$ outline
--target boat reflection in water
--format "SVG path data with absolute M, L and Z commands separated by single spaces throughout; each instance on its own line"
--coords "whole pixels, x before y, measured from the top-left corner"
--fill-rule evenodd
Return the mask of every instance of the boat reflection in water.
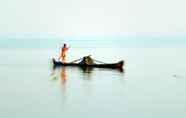
M 60 66 L 56 66 L 58 67 L 53 67 L 51 73 L 52 71 L 51 75 L 51 79 L 52 77 L 55 81 L 55 79 L 60 78 L 60 82 L 62 86 L 64 86 L 66 82 L 67 82 L 69 78 L 72 79 L 75 75 L 78 78 L 82 78 L 88 80 L 90 80 L 93 73 L 94 76 L 95 75 L 99 73 L 100 75 L 102 71 L 103 72 L 111 72 L 115 74 L 117 73 L 118 75 L 122 75 L 122 78 L 124 73 L 125 73 L 123 68 L 112 69 L 110 68 L 101 68 L 85 67 L 74 67 Z
M 64 85 L 66 82 L 67 80 L 68 82 L 67 73 L 71 76 L 68 77 L 71 77 L 74 73 L 74 75 L 78 75 L 79 72 L 82 76 L 83 74 L 83 78 L 88 79 L 92 78 L 91 77 L 91 73 L 94 73 L 94 70 L 96 74 L 96 71 L 101 71 L 99 72 L 103 71 L 106 72 L 104 71 L 110 72 L 108 71 L 116 73 L 121 74 L 123 75 L 124 73 L 124 69 L 122 68 L 115 69 L 107 68 L 101 68 L 85 67 L 74 67 L 58 66 L 60 67 L 56 66 L 58 67 L 53 67 L 52 70 L 51 76 L 53 76 L 52 78 L 56 79 L 58 74 L 62 85 Z M 89 78 L 84 78 L 87 77 Z
M 113 69 L 111 68 L 96 68 L 99 70 L 103 70 L 107 71 L 105 70 L 110 71 L 116 71 L 122 73 L 124 72 L 124 69 L 122 68 Z M 80 68 L 83 72 L 84 73 L 92 73 L 90 72 L 94 71 L 94 67 L 79 67 L 79 70 Z
M 66 67 L 62 66 L 60 67 L 54 68 L 53 67 L 51 76 L 52 76 L 58 79 L 54 79 L 59 85 L 61 90 L 62 96 L 61 94 L 62 104 L 63 108 L 66 108 L 68 102 L 75 97 L 87 97 L 88 99 L 92 97 L 92 95 L 93 95 L 97 94 L 97 90 L 96 87 L 97 87 L 104 84 L 104 86 L 108 84 L 113 81 L 113 88 L 115 85 L 115 83 L 122 84 L 124 79 L 124 70 L 118 69 L 99 68 L 94 68 L 86 67 L 88 68 L 74 67 Z

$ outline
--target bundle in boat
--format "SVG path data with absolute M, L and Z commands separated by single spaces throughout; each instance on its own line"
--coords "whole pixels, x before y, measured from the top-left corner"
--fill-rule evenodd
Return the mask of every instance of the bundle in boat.
M 106 63 L 99 61 L 96 60 L 91 58 L 90 56 L 86 56 L 84 57 L 83 57 L 79 63 L 73 62 L 75 61 L 68 63 L 64 63 L 60 61 L 57 61 L 53 58 L 52 60 L 54 67 L 61 66 L 71 66 L 86 67 L 90 67 L 105 68 L 114 68 L 112 69 L 116 68 L 121 69 L 123 67 L 124 63 L 124 61 L 122 60 L 116 63 Z M 95 61 L 97 62 L 101 62 L 98 64 L 99 63 L 95 63 Z

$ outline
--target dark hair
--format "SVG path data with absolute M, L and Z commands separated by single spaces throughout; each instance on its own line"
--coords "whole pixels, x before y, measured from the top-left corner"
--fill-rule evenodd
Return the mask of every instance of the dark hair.
M 63 47 L 66 47 L 66 43 L 64 43 Z

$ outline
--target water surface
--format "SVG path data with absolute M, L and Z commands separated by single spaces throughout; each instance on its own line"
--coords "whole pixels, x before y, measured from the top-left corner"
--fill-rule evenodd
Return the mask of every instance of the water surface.
M 9 118 L 15 117 L 20 118 L 31 117 L 39 118 L 42 117 L 49 118 L 54 117 L 58 118 L 62 117 L 75 118 L 87 118 L 104 117 L 111 118 L 115 117 L 120 118 L 126 117 L 131 118 L 138 117 L 147 118 L 151 117 L 158 118 L 156 117 L 163 118 L 167 117 L 172 118 L 182 118 L 186 117 L 185 111 L 186 107 L 186 85 L 186 73 L 185 75 L 186 66 L 185 62 L 186 58 L 184 54 L 186 50 L 185 48 L 118 48 L 85 48 L 75 48 L 71 47 L 68 54 L 67 60 L 73 60 L 86 55 L 92 54 L 93 58 L 106 62 L 115 62 L 124 59 L 126 64 L 123 73 L 116 70 L 106 69 L 101 69 L 83 70 L 79 68 L 63 68 L 52 71 L 50 62 L 52 57 L 57 57 L 59 50 L 54 48 L 46 49 L 1 49 L 0 52 L 1 59 L 0 64 L 0 94 L 1 98 L 0 103 L 0 117 Z

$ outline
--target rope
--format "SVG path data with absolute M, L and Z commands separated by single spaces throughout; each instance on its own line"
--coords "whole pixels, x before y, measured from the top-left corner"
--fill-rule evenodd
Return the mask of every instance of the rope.
M 106 64 L 106 63 L 92 58 L 92 60 L 99 63 Z M 83 59 L 84 58 L 81 58 L 77 59 L 73 61 L 69 62 L 72 63 L 73 63 Z M 87 55 L 90 56 L 92 55 Z
M 81 58 L 78 59 L 70 62 L 71 63 L 77 62 L 78 61 L 83 59 Z
M 107 63 L 97 60 L 93 59 L 93 61 L 100 63 L 106 64 Z
M 69 62 L 72 63 L 73 63 L 83 59 L 85 57 L 81 57 L 83 58 L 80 58 L 76 60 Z M 90 55 L 89 55 L 87 56 L 92 56 Z

